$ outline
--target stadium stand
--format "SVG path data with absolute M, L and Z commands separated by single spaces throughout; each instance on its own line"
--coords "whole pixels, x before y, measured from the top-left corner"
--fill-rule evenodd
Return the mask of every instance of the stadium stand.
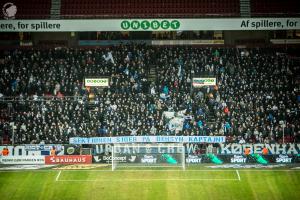
M 25 0 L 27 1 L 19 0 L 15 0 L 13 1 L 17 6 L 18 11 L 16 17 L 18 19 L 43 19 L 50 18 L 50 12 L 51 4 L 51 0 L 42 0 L 44 1 L 36 0 Z
M 61 9 L 61 14 L 63 18 L 102 18 L 134 17 L 149 17 L 153 16 L 158 17 L 200 17 L 198 16 L 205 17 L 205 16 L 212 17 L 228 16 L 233 17 L 239 16 L 239 0 L 226 0 L 226 2 L 218 0 L 188 0 L 184 1 L 178 0 L 151 0 L 147 1 L 139 0 L 117 0 L 101 1 L 100 5 L 98 1 L 82 0 L 62 0 Z
M 151 199 L 175 200 L 206 199 L 238 200 L 243 199 L 300 199 L 300 9 L 300 0 L 95 0 L 3 0 L 1 4 L 0 25 L 0 193 L 2 199 L 72 199 L 83 200 L 128 199 L 132 200 Z
M 15 135 L 16 143 L 38 143 L 42 141 L 49 143 L 66 143 L 69 137 L 78 136 L 154 135 L 226 135 L 228 142 L 254 142 L 266 143 L 275 141 L 281 142 L 284 130 L 286 142 L 299 142 L 300 137 L 299 96 L 297 92 L 296 76 L 299 71 L 297 63 L 286 54 L 283 49 L 255 49 L 243 50 L 231 48 L 167 47 L 157 47 L 141 45 L 123 45 L 109 48 L 89 49 L 79 49 L 63 48 L 39 50 L 9 50 L 2 52 L 3 56 L 0 66 L 0 99 L 10 103 L 1 103 L 1 130 L 3 139 L 8 137 L 11 121 L 16 126 Z M 163 111 L 173 111 L 177 112 L 185 109 L 185 119 L 182 131 L 176 133 L 164 124 Z M 111 86 L 105 90 L 85 88 L 83 84 L 83 77 L 100 76 L 111 77 Z M 218 87 L 207 88 L 199 90 L 192 90 L 191 85 L 192 78 L 202 75 L 217 77 Z M 153 69 L 157 73 L 154 81 L 148 81 L 148 72 Z M 113 54 L 113 60 L 107 60 L 103 58 L 109 51 Z M 281 122 L 286 122 L 287 126 L 283 130 Z
M 167 17 L 183 17 L 187 18 L 194 17 L 241 17 L 240 6 L 240 0 L 185 0 L 187 1 L 177 0 L 174 1 L 170 0 L 151 0 L 147 1 L 141 0 L 104 0 L 100 3 L 95 0 L 62 0 L 57 4 L 59 9 L 58 12 L 60 13 L 58 17 L 63 19 L 76 18 L 126 18 L 136 17 L 134 18 L 156 17 L 160 18 Z M 293 0 L 280 1 L 264 0 L 252 0 L 250 3 L 250 16 L 255 17 L 259 17 L 276 16 L 280 17 L 291 16 L 300 16 L 300 7 L 298 2 Z M 35 0 L 21 1 L 23 0 L 15 0 L 14 2 L 18 8 L 16 19 L 47 19 L 51 18 L 52 1 L 48 0 L 43 1 Z
M 300 14 L 300 8 L 299 3 L 298 1 L 290 0 L 281 1 L 263 0 L 252 0 L 251 3 L 251 12 L 253 17 L 263 17 L 270 16 L 268 17 L 274 16 L 283 17 L 290 16 L 288 17 L 295 16 L 299 16 Z

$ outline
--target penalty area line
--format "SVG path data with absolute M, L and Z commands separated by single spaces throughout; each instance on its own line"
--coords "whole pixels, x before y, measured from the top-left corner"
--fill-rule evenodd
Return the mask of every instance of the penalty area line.
M 61 174 L 62 171 L 60 170 L 56 177 L 55 181 L 60 181 L 59 178 Z
M 95 182 L 108 181 L 112 182 L 117 181 L 115 182 L 122 181 L 238 181 L 238 179 L 202 179 L 204 178 L 196 179 L 183 179 L 174 178 L 170 179 L 107 179 L 89 180 L 58 180 L 56 181 L 65 182 Z
M 123 171 L 130 172 L 135 172 L 140 171 L 144 172 L 148 171 L 165 172 L 172 171 L 181 172 L 179 171 L 186 172 L 197 171 L 202 172 L 200 171 L 207 172 L 222 172 L 226 171 L 228 172 L 233 171 L 233 172 L 237 170 L 238 169 L 188 169 L 184 170 L 164 169 L 133 169 L 129 170 L 123 169 L 118 169 L 114 171 L 110 170 L 112 169 L 107 170 L 97 169 L 59 169 L 60 171 L 70 172 L 74 171 L 79 172 L 114 172 L 112 173 L 119 172 L 125 172 Z M 298 169 L 249 169 L 241 169 L 238 171 L 249 172 L 300 172 L 300 170 Z M 19 172 L 19 173 L 30 172 L 46 172 L 51 173 L 56 172 L 59 170 L 58 169 L 36 170 L 27 169 L 21 170 L 1 170 L 1 167 L 0 169 L 0 173 Z

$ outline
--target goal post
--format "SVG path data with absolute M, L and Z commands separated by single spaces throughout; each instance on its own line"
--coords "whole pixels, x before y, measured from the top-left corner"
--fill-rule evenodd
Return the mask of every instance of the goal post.
M 157 144 L 114 144 L 112 150 L 112 171 L 123 167 L 127 168 L 132 167 L 176 167 L 185 170 L 185 146 L 181 143 L 175 143 L 177 144 L 169 143 L 161 143 Z

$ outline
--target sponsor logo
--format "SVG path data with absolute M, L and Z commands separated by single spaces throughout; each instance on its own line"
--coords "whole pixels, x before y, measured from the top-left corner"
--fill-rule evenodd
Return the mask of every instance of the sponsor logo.
M 100 156 L 93 156 L 93 157 L 96 163 L 97 162 L 101 162 L 102 158 L 101 160 Z
M 135 161 L 137 156 L 131 156 L 129 160 L 130 162 L 134 162 Z
M 149 155 L 143 155 L 145 156 L 141 159 L 141 163 L 156 163 L 157 162 L 157 158 L 156 158 L 153 156 L 152 155 L 148 156 Z
M 223 164 L 223 165 L 207 166 L 205 167 L 210 168 L 214 168 L 212 169 L 219 168 L 247 168 L 245 169 L 254 168 L 258 168 L 256 169 L 265 168 L 276 168 L 283 167 L 287 166 L 285 164 L 269 165 L 263 165 L 257 164 L 249 165 L 233 164 Z
M 202 158 L 198 157 L 199 156 L 189 155 L 187 159 L 186 157 L 186 163 L 201 163 Z
M 252 154 L 249 156 L 257 162 L 257 163 L 264 164 L 268 164 L 268 160 L 263 157 L 262 155 L 256 154 Z
M 232 163 L 246 163 L 246 158 L 242 157 L 244 156 L 234 155 L 235 156 L 231 158 L 230 161 Z
M 179 29 L 180 25 L 180 22 L 177 20 L 123 20 L 120 25 L 123 30 L 129 30 L 127 29 L 138 30 L 156 30 L 160 28 L 166 30 L 174 30 Z
M 66 156 L 46 156 L 45 159 L 45 163 L 48 164 L 91 164 L 92 162 L 92 156 L 90 155 L 68 155 Z
M 112 156 L 107 156 L 103 155 L 105 156 L 93 156 L 95 162 L 111 163 L 112 159 Z M 126 162 L 127 158 L 126 156 L 123 156 L 119 157 L 114 157 L 113 160 L 114 160 L 118 162 Z M 135 158 L 134 159 L 135 161 Z
M 112 159 L 115 160 L 115 161 L 126 162 L 126 156 L 120 157 L 114 157 L 112 158 L 112 156 L 103 156 L 103 160 L 106 161 L 112 161 Z
M 215 155 L 213 154 L 206 154 L 207 158 L 209 158 L 212 163 L 218 164 L 222 164 L 224 162 L 222 160 Z
M 17 12 L 17 6 L 10 2 L 8 2 L 4 4 L 2 8 L 2 12 L 4 16 L 5 19 L 15 19 L 15 16 Z
M 74 154 L 75 150 L 75 148 L 73 147 L 68 147 L 67 149 L 67 153 L 70 154 Z
M 291 158 L 287 155 L 279 155 L 276 159 L 276 163 L 291 163 L 292 162 L 292 158 Z

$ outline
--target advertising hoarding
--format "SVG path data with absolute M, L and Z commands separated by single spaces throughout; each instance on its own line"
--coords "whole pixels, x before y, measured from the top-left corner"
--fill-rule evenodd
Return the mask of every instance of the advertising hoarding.
M 92 156 L 90 155 L 65 155 L 63 156 L 45 156 L 45 164 L 91 164 L 92 162 Z

